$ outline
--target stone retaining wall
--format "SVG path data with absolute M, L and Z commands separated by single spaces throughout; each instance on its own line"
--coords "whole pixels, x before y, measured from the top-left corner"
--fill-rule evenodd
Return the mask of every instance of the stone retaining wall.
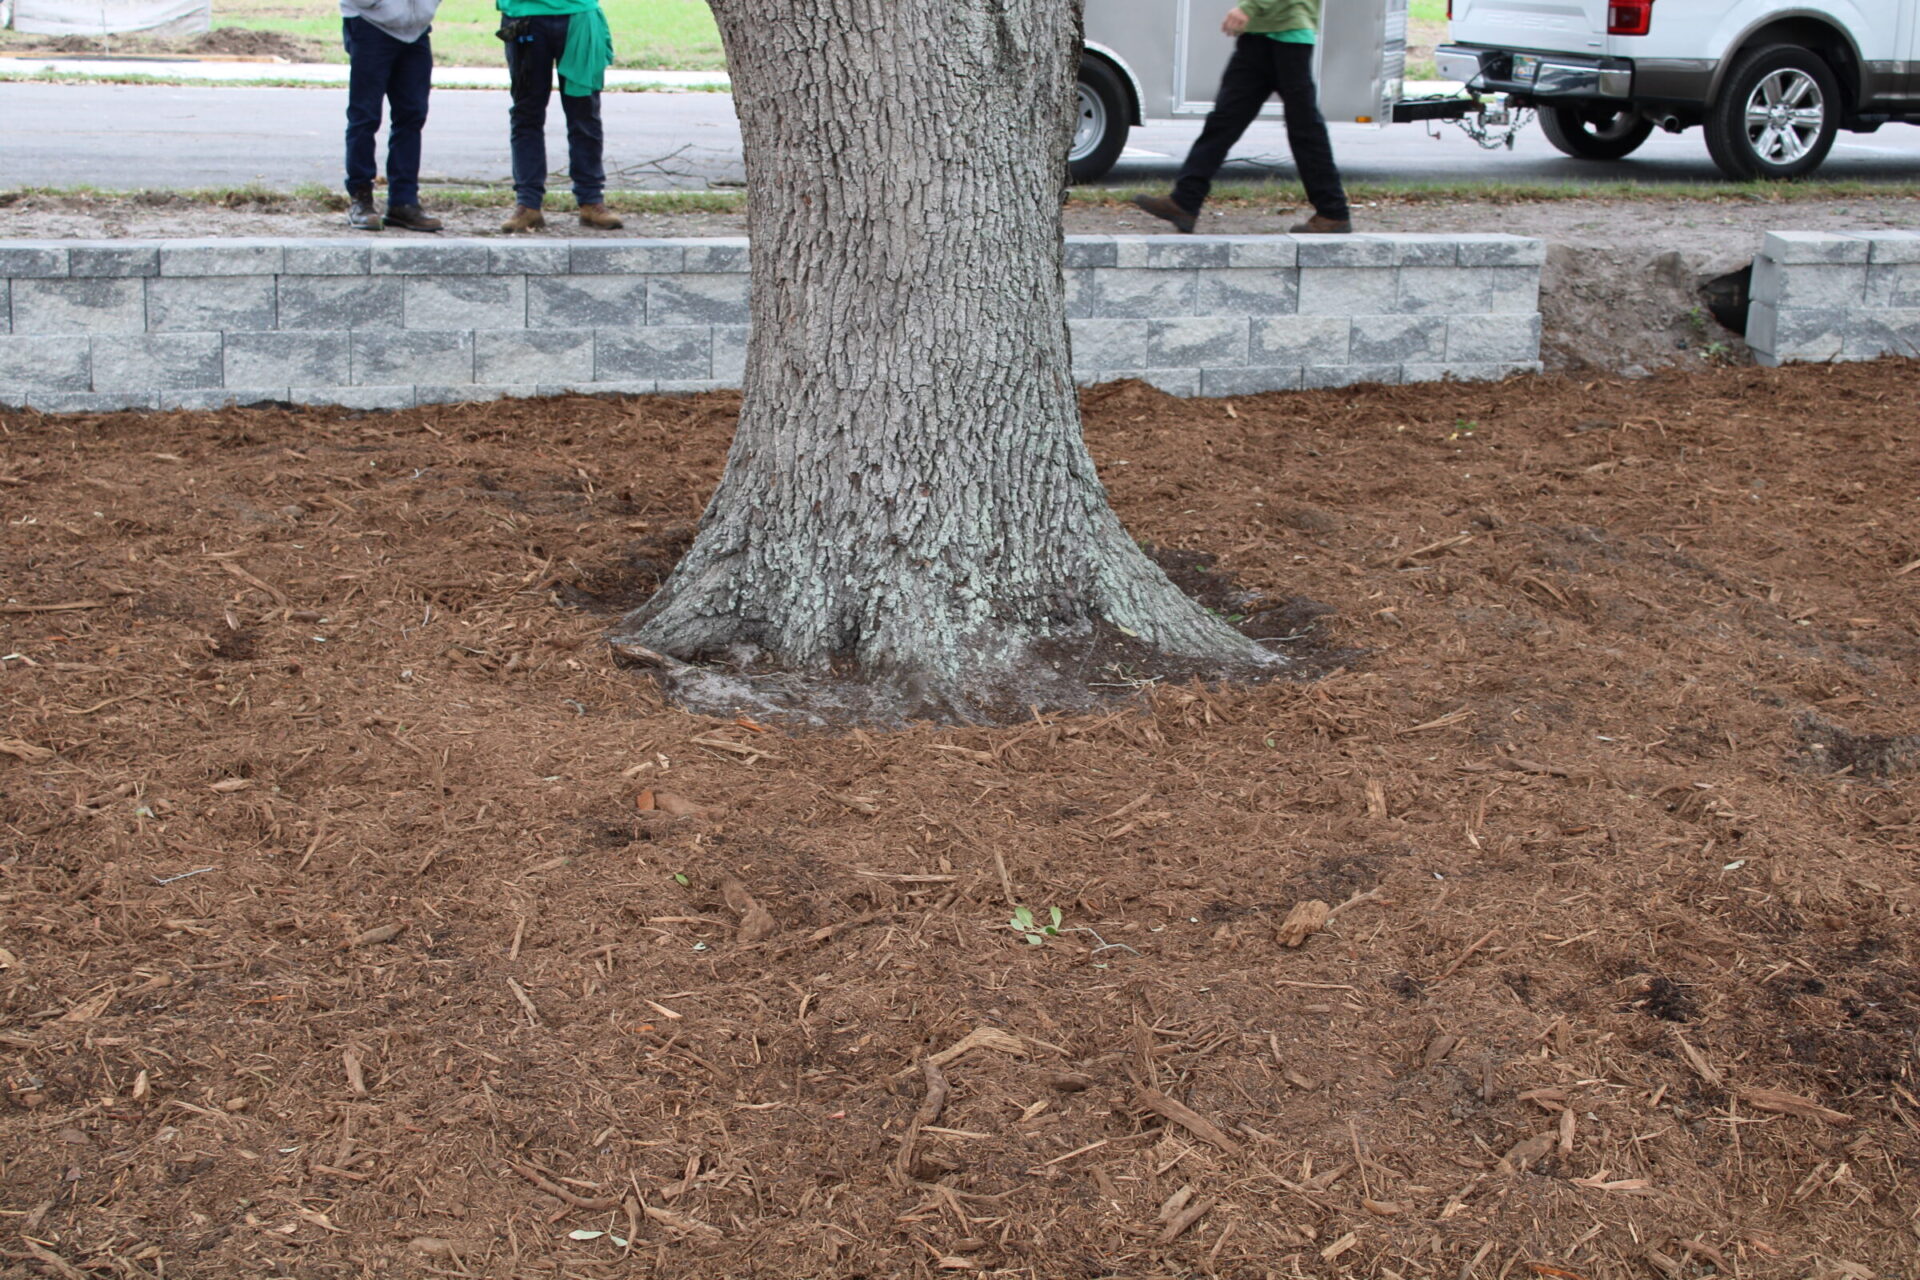
M 1920 231 L 1850 232 L 1768 232 L 1753 266 L 1746 338 L 1760 364 L 1775 365 L 1790 361 L 1868 360 L 1885 355 L 1920 355 Z
M 749 323 L 745 239 L 442 240 L 394 233 L 376 239 L 0 242 L 0 405 L 56 411 L 207 407 L 267 400 L 373 408 L 566 392 L 687 392 L 740 385 Z M 1065 274 L 1076 378 L 1087 383 L 1137 376 L 1177 395 L 1227 395 L 1354 383 L 1489 378 L 1538 368 L 1541 242 L 1502 235 L 1372 235 L 1298 238 L 1287 236 L 1069 236 Z

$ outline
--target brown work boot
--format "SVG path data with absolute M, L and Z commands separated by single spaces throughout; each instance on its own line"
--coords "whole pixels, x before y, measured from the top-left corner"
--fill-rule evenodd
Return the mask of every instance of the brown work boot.
M 1191 234 L 1195 228 L 1197 215 L 1182 208 L 1168 196 L 1135 195 L 1132 201 L 1137 207 L 1154 216 L 1172 223 L 1179 232 Z
M 373 202 L 371 192 L 352 192 L 347 218 L 350 227 L 357 230 L 370 231 L 381 231 L 384 225 L 384 221 Z
M 580 225 L 606 230 L 617 230 L 623 227 L 623 221 L 602 203 L 580 205 L 578 212 Z
M 517 233 L 546 228 L 543 214 L 539 209 L 516 205 L 511 216 L 501 225 L 501 230 L 506 233 Z
M 1316 213 L 1307 220 L 1293 225 L 1288 230 L 1293 234 L 1350 234 L 1353 230 L 1351 220 L 1341 220 L 1331 219 Z
M 427 215 L 419 204 L 389 205 L 384 219 L 386 226 L 421 232 L 439 232 L 444 224 L 440 220 Z

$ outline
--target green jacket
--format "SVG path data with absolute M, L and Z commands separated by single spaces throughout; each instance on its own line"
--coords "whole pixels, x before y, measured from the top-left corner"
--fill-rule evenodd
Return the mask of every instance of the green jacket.
M 1239 0 L 1238 6 L 1248 17 L 1247 33 L 1269 33 L 1301 29 L 1317 30 L 1320 24 L 1320 0 Z
M 564 96 L 583 97 L 600 92 L 604 86 L 605 71 L 614 58 L 610 27 L 598 0 L 496 0 L 497 7 L 506 17 L 567 16 L 576 20 L 570 21 L 566 44 L 557 65 L 561 91 Z

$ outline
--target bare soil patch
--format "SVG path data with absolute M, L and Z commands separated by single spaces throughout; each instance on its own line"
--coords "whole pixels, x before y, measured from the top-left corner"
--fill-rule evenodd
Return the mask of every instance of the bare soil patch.
M 521 401 L 376 415 L 263 408 L 214 414 L 0 415 L 0 1249 L 6 1276 L 904 1276 L 1895 1277 L 1917 1256 L 1920 783 L 1914 778 L 1920 465 L 1910 439 L 1916 363 L 1866 365 L 1350 390 L 1185 403 L 1129 383 L 1087 393 L 1088 436 L 1127 523 L 1233 613 L 1284 604 L 1314 643 L 1353 651 L 1339 673 L 1245 690 L 1158 686 L 1108 712 L 992 728 L 798 735 L 666 709 L 604 650 L 604 628 L 675 562 L 720 468 L 737 398 Z M 1035 946 L 1006 924 L 1018 907 L 1061 930 Z
M 210 55 L 253 57 L 291 62 L 317 61 L 320 48 L 317 42 L 278 31 L 237 28 L 218 28 L 190 38 L 178 39 L 122 35 L 106 36 L 36 36 L 8 32 L 3 46 L 9 51 L 112 56 L 117 58 L 155 56 L 204 57 Z

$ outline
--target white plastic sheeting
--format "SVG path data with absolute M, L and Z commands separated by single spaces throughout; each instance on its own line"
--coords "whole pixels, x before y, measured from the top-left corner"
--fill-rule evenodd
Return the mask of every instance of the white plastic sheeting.
M 134 33 L 161 36 L 190 36 L 204 33 L 210 29 L 210 0 L 11 0 L 13 29 L 25 33 L 48 35 L 92 35 Z M 7 0 L 0 0 L 0 8 L 7 7 Z

